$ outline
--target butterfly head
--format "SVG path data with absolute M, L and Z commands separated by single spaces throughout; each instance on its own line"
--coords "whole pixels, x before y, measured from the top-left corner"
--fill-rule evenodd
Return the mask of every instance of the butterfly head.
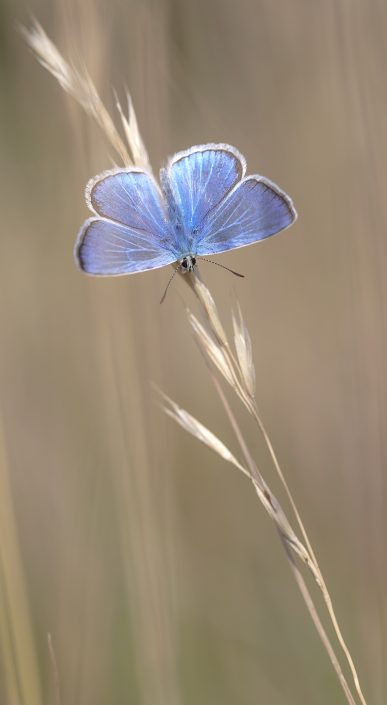
M 183 273 L 192 272 L 194 271 L 196 264 L 196 257 L 192 255 L 187 255 L 183 257 L 183 258 L 179 260 L 179 267 Z

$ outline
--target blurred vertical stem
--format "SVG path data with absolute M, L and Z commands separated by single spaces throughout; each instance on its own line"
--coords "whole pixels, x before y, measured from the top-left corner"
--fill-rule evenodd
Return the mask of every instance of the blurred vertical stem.
M 117 439 L 111 452 L 112 472 L 118 510 L 117 515 L 122 541 L 124 571 L 133 623 L 136 669 L 138 673 L 142 702 L 147 705 L 177 705 L 180 700 L 178 680 L 176 672 L 174 617 L 170 608 L 170 594 L 168 589 L 164 543 L 158 513 L 159 499 L 156 495 L 150 457 L 149 436 L 144 399 L 139 375 L 134 375 L 131 386 L 122 383 L 129 367 L 138 369 L 136 336 L 131 333 L 125 316 L 125 325 L 120 326 L 120 335 L 103 335 L 97 348 L 105 352 L 103 364 L 104 376 L 107 383 L 106 400 L 109 407 L 107 435 Z M 151 170 L 146 149 L 139 131 L 130 96 L 127 94 L 127 108 L 125 113 L 116 95 L 116 107 L 121 123 L 122 136 L 102 101 L 95 85 L 87 71 L 66 60 L 36 21 L 30 29 L 22 29 L 22 33 L 38 60 L 56 79 L 64 91 L 76 100 L 89 117 L 96 123 L 123 165 Z M 118 311 L 121 303 L 115 300 L 106 317 L 98 311 L 100 323 L 112 319 L 111 310 Z
M 36 647 L 33 635 L 25 581 L 20 553 L 9 475 L 9 468 L 2 422 L 0 417 L 0 607 L 1 611 L 0 632 L 1 653 L 4 660 L 4 683 L 6 702 L 12 705 L 42 705 L 41 685 L 36 653 Z

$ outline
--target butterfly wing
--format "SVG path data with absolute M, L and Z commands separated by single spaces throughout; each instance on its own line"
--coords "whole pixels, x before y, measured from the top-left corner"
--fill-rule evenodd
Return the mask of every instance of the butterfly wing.
M 244 175 L 246 166 L 244 157 L 233 147 L 225 144 L 208 144 L 194 147 L 188 150 L 178 153 L 171 159 L 162 175 L 162 179 L 168 200 L 173 199 L 172 209 L 176 205 L 181 218 L 184 234 L 188 240 L 188 247 L 207 214 L 221 202 Z
M 89 207 L 97 216 L 89 219 L 84 223 L 79 233 L 74 253 L 76 261 L 82 270 L 89 274 L 98 275 L 114 275 L 127 274 L 157 268 L 176 261 L 177 256 L 173 248 L 169 227 L 158 187 L 152 176 L 142 171 L 134 169 L 130 170 L 116 169 L 102 174 L 91 180 L 86 189 L 86 200 Z
M 262 176 L 249 176 L 242 180 L 215 209 L 209 212 L 203 222 L 194 244 L 194 253 L 203 256 L 222 252 L 248 245 L 271 236 L 288 227 L 295 221 L 297 214 L 290 197 L 275 184 Z
M 154 269 L 176 262 L 176 255 L 161 248 L 157 242 L 150 242 L 149 233 L 143 233 L 139 230 L 135 230 L 116 222 L 100 218 L 89 218 L 83 225 L 80 231 L 74 252 L 75 259 L 81 269 L 87 274 L 103 276 L 122 275 Z

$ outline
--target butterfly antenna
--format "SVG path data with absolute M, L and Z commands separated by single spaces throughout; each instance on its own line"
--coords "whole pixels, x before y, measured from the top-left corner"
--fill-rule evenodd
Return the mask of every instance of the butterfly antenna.
M 202 257 L 200 257 L 200 259 L 213 264 L 222 268 L 228 271 L 236 276 L 243 278 L 245 277 L 245 275 L 237 272 L 219 263 L 209 259 Z
M 175 269 L 168 282 L 163 295 L 160 301 L 160 304 L 162 304 L 166 298 L 167 292 L 171 284 L 174 277 L 180 268 L 181 265 L 179 264 L 176 269 Z

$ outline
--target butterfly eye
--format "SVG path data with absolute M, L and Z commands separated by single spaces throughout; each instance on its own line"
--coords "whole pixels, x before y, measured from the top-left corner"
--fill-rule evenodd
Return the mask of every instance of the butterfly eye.
M 191 261 L 193 266 L 197 265 L 196 264 L 196 258 L 194 257 L 192 257 Z
M 187 261 L 185 258 L 181 263 L 182 268 L 187 269 Z

